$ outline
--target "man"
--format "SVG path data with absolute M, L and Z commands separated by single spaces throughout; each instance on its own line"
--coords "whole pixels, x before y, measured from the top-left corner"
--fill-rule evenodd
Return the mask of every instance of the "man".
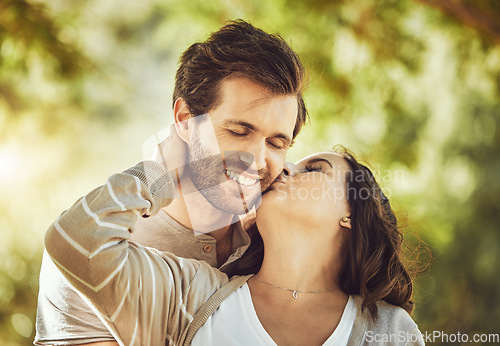
M 307 115 L 302 96 L 304 84 L 304 69 L 298 57 L 281 37 L 268 34 L 239 19 L 230 23 L 211 35 L 205 42 L 195 43 L 183 53 L 177 73 L 173 99 L 175 123 L 170 136 L 162 144 L 159 155 L 175 180 L 178 198 L 153 217 L 139 220 L 130 240 L 184 257 L 203 260 L 231 275 L 239 272 L 238 262 L 250 246 L 250 237 L 242 228 L 239 218 L 258 204 L 260 193 L 269 187 L 282 171 L 286 153 L 305 122 Z M 66 345 L 115 345 L 114 338 L 92 310 L 68 284 L 45 253 L 41 271 L 35 344 Z

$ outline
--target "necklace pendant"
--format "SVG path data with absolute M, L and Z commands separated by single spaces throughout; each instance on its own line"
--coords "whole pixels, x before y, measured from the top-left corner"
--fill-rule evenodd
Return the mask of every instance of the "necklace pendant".
M 292 295 L 296 300 L 298 297 L 298 291 L 294 290 L 293 291 Z

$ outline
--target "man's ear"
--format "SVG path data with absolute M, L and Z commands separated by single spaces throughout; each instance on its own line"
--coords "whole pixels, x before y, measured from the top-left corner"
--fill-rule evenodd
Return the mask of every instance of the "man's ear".
M 178 135 L 185 143 L 189 144 L 189 119 L 192 117 L 186 103 L 182 98 L 178 98 L 174 104 L 174 112 L 175 128 Z

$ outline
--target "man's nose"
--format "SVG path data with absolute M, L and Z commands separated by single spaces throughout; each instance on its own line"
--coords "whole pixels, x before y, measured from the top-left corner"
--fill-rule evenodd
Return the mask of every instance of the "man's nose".
M 290 177 L 295 175 L 299 173 L 300 171 L 300 169 L 294 164 L 289 162 L 285 162 L 283 170 L 283 174 Z
M 262 145 L 257 145 L 247 149 L 250 151 L 241 151 L 239 154 L 240 160 L 248 164 L 257 171 L 259 171 L 266 167 L 265 152 L 265 145 L 261 146 Z

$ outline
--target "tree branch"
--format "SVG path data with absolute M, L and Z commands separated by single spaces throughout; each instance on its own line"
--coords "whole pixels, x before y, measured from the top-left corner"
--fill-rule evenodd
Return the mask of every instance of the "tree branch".
M 496 44 L 500 44 L 500 20 L 488 13 L 486 13 L 459 0 L 416 0 L 418 1 L 435 7 L 442 11 L 442 12 L 455 18 L 459 21 L 467 26 L 480 30 L 492 38 Z

